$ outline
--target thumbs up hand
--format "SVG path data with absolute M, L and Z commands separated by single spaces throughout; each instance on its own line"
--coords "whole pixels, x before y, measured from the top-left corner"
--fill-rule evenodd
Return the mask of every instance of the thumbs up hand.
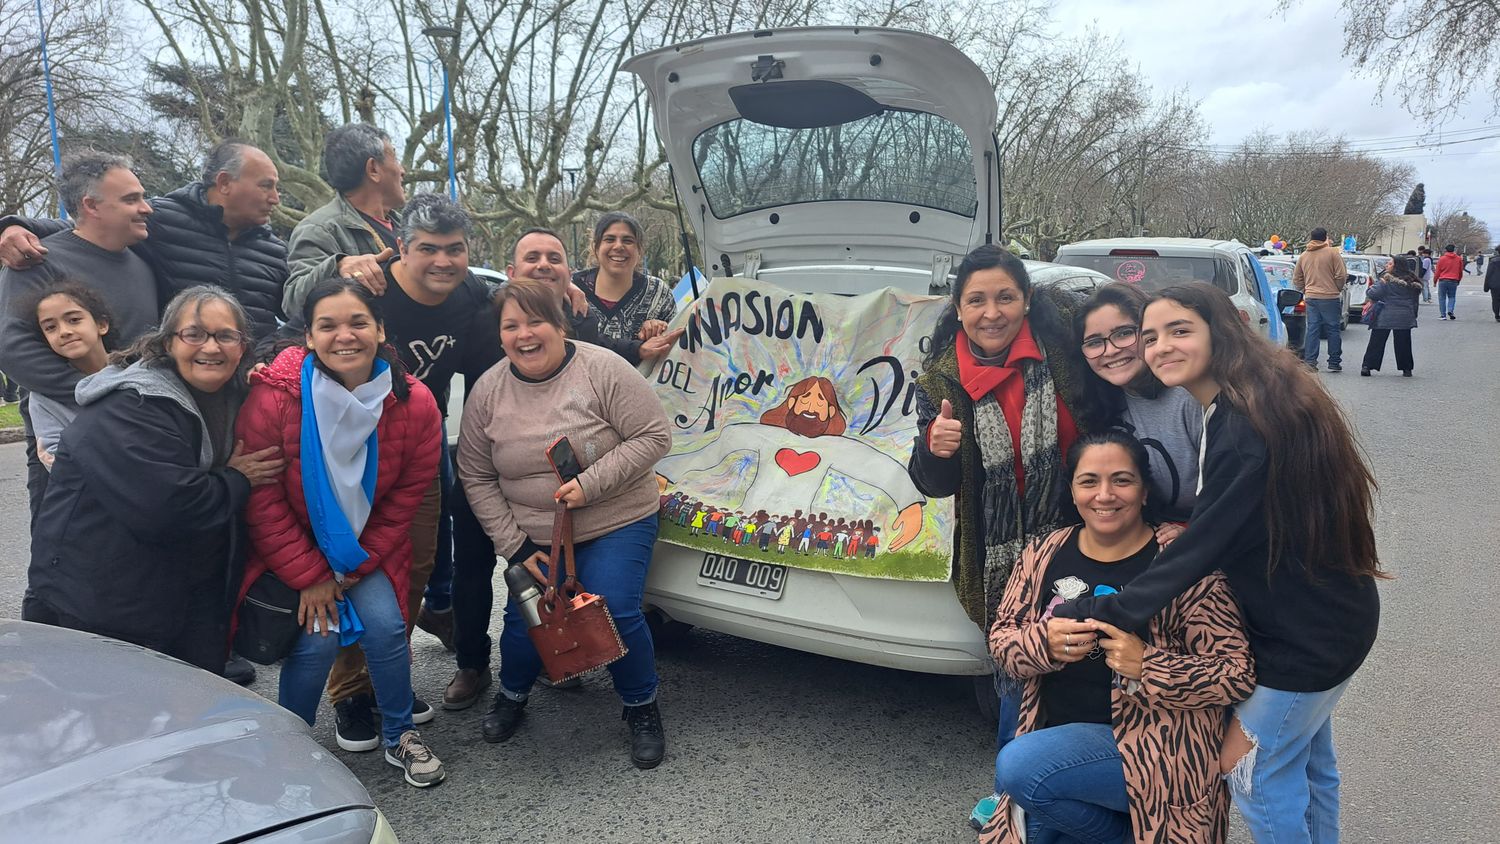
M 958 451 L 962 438 L 962 423 L 954 417 L 951 402 L 945 399 L 941 402 L 940 415 L 930 423 L 928 431 L 928 448 L 936 456 L 942 458 L 952 457 Z

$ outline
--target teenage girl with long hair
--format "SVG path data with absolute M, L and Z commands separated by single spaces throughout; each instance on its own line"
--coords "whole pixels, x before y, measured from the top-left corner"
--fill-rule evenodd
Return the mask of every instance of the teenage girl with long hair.
M 1189 586 L 1216 569 L 1224 572 L 1242 605 L 1259 683 L 1250 698 L 1238 705 L 1221 760 L 1239 807 L 1256 841 L 1333 842 L 1338 836 L 1338 775 L 1331 733 L 1331 712 L 1374 643 L 1380 611 L 1375 579 L 1382 577 L 1371 522 L 1374 477 L 1361 456 L 1346 418 L 1326 390 L 1292 355 L 1270 346 L 1247 327 L 1224 292 L 1197 282 L 1158 292 L 1144 314 L 1141 339 L 1148 364 L 1164 385 L 1184 387 L 1205 407 L 1199 493 L 1187 530 L 1163 552 L 1155 565 L 1118 594 L 1083 597 L 1058 609 L 1058 616 L 1106 622 L 1133 633 Z

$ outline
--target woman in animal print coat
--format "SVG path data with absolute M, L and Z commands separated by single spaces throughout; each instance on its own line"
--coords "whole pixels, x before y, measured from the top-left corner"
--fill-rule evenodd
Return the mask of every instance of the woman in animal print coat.
M 1082 595 L 1129 590 L 1131 580 L 1151 566 L 1159 549 L 1154 530 L 1140 515 L 1147 496 L 1149 467 L 1144 447 L 1127 433 L 1111 431 L 1079 438 L 1067 455 L 1073 500 L 1085 524 L 1059 530 L 1029 543 L 1008 583 L 990 634 L 990 648 L 1001 670 L 1022 683 L 1022 698 L 1017 737 L 999 755 L 999 778 L 1006 797 L 979 839 L 986 844 L 1020 843 L 1024 823 L 1027 844 L 1059 842 L 1224 842 L 1230 799 L 1218 765 L 1230 705 L 1251 695 L 1256 680 L 1238 606 L 1221 573 L 1206 576 L 1156 616 L 1141 637 L 1103 623 L 1051 617 L 1053 606 Z

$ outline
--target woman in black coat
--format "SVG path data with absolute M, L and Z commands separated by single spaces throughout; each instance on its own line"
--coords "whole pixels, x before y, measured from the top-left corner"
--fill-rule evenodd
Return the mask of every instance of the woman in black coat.
M 1417 309 L 1422 290 L 1422 285 L 1413 259 L 1405 256 L 1397 256 L 1380 282 L 1367 291 L 1367 299 L 1375 303 L 1366 319 L 1372 331 L 1362 363 L 1361 376 L 1370 376 L 1373 369 L 1379 371 L 1383 362 L 1387 338 L 1394 332 L 1396 364 L 1403 376 L 1410 377 L 1414 368 L 1411 340 L 1411 329 L 1417 326 Z
M 1485 272 L 1483 290 L 1491 295 L 1492 308 L 1496 321 L 1500 323 L 1500 247 L 1496 247 L 1494 256 L 1490 260 Z
M 245 544 L 240 516 L 252 485 L 274 482 L 284 466 L 275 449 L 245 455 L 233 439 L 235 417 L 245 392 L 249 336 L 246 312 L 226 290 L 200 285 L 180 292 L 166 308 L 161 326 L 112 358 L 112 365 L 82 380 L 76 391 L 80 412 L 61 436 L 50 481 L 36 524 L 22 618 L 118 638 L 173 656 L 218 674 L 223 672 L 228 649 L 228 614 Z

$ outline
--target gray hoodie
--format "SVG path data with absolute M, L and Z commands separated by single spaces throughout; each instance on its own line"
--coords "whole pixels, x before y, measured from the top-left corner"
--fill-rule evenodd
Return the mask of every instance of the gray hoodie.
M 110 366 L 81 380 L 75 389 L 75 398 L 81 408 L 117 390 L 132 390 L 144 397 L 162 398 L 174 401 L 196 419 L 203 433 L 198 468 L 206 470 L 214 466 L 214 440 L 203 415 L 188 387 L 169 362 L 153 365 L 136 362 L 126 367 Z M 235 412 L 228 415 L 228 435 L 232 443 Z

